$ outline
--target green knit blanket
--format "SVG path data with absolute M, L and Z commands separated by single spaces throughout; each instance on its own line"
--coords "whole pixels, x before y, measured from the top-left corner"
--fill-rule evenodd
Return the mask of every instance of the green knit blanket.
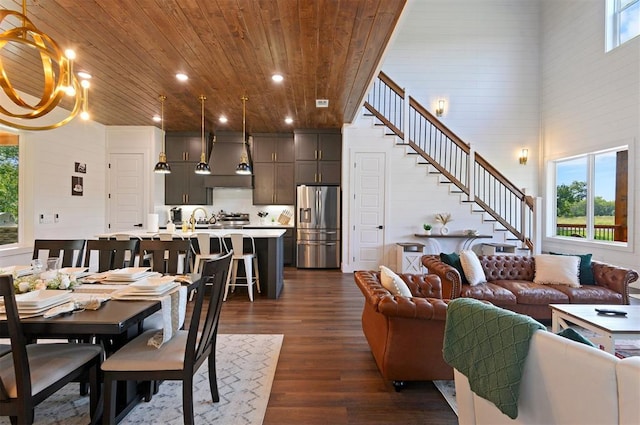
M 531 336 L 538 330 L 546 330 L 545 326 L 531 318 L 470 298 L 458 298 L 448 303 L 443 352 L 445 361 L 467 377 L 472 391 L 481 397 L 490 401 L 505 414 L 514 420 L 518 414 L 517 407 L 520 383 Z

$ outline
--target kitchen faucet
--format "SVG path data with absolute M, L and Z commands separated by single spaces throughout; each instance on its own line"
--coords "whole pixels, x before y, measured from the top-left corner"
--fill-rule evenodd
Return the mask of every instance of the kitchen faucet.
M 198 207 L 193 210 L 193 211 L 190 217 L 189 222 L 192 231 L 194 231 L 196 227 L 196 222 L 195 215 L 198 210 L 199 210 L 203 211 L 205 215 L 205 219 L 208 219 L 208 214 L 206 210 L 202 207 Z

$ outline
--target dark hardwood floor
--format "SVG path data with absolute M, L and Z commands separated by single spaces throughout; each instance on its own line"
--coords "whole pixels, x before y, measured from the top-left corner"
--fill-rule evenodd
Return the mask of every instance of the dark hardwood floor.
M 284 334 L 284 340 L 264 421 L 264 425 L 303 424 L 436 424 L 440 425 L 457 424 L 457 417 L 431 382 L 410 382 L 402 392 L 395 392 L 391 382 L 384 381 L 378 371 L 361 329 L 361 313 L 364 299 L 354 282 L 353 275 L 334 270 L 301 270 L 286 267 L 284 288 L 280 298 L 274 301 L 259 295 L 252 304 L 248 299 L 246 288 L 238 288 L 223 305 L 219 333 L 263 333 Z

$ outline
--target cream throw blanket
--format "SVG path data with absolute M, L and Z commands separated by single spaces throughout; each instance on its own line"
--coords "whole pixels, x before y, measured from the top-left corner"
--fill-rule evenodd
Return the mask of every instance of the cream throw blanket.
M 161 306 L 161 312 L 163 320 L 163 329 L 154 334 L 148 341 L 148 345 L 158 348 L 164 343 L 171 339 L 177 330 L 181 328 L 184 323 L 186 312 L 187 290 L 186 286 L 181 286 L 171 293 L 160 298 Z

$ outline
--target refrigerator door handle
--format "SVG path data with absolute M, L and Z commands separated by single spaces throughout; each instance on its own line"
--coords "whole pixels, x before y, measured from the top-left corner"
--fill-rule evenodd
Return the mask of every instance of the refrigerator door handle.
M 321 197 L 321 192 L 320 190 L 316 190 L 316 212 L 317 210 L 316 219 L 316 224 L 315 222 L 316 227 L 318 227 L 320 223 L 319 222 L 320 217 L 324 216 L 323 215 Z

